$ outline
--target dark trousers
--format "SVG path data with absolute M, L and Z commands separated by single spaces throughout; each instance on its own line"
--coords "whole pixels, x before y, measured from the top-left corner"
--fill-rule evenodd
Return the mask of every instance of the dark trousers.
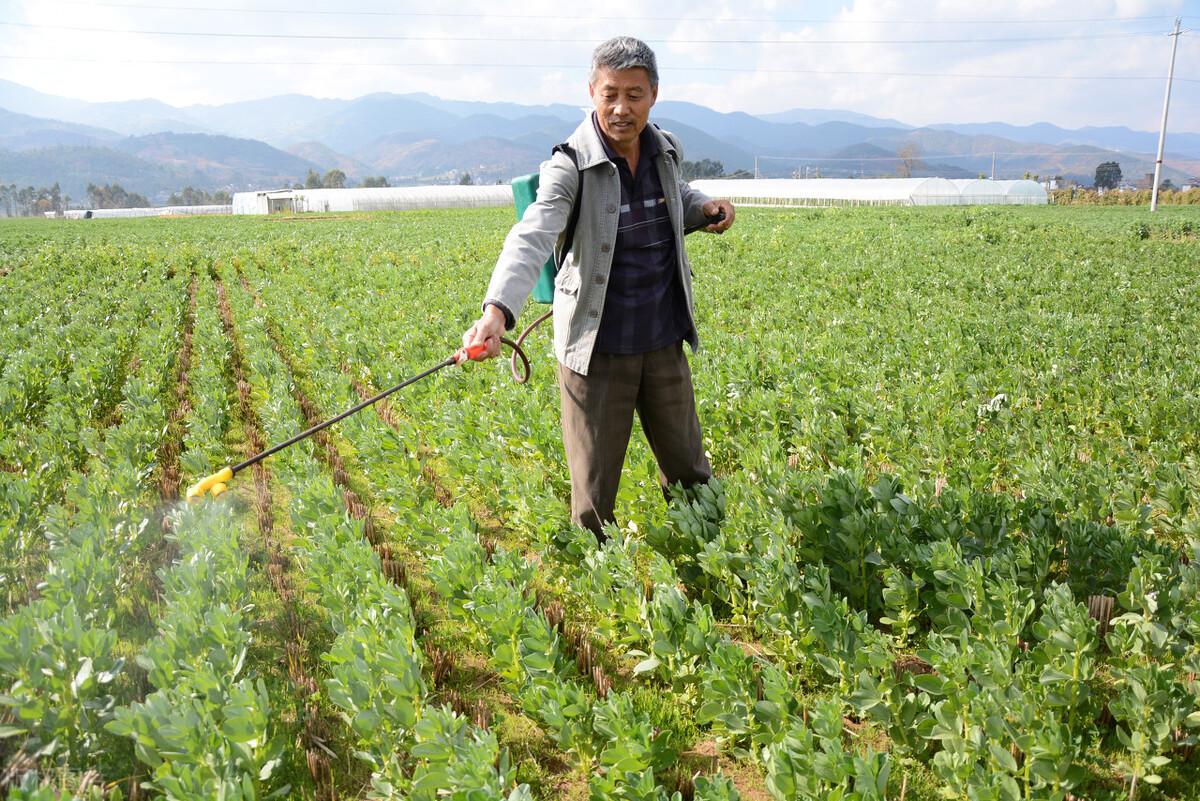
M 709 480 L 712 469 L 704 452 L 688 361 L 681 342 L 648 353 L 631 355 L 593 354 L 586 377 L 559 364 L 559 379 L 564 444 L 571 480 L 573 522 L 600 535 L 603 524 L 612 521 L 619 482 L 636 411 L 659 467 L 660 482 L 665 486 L 679 482 L 689 486 Z

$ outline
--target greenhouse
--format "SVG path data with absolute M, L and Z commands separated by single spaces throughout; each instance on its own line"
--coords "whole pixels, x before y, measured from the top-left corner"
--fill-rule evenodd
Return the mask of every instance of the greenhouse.
M 1005 181 L 995 181 L 996 184 L 1003 185 L 1007 204 L 1039 205 L 1048 203 L 1048 196 L 1045 188 L 1039 182 L 1030 180 L 1007 180 Z
M 952 181 L 959 190 L 962 204 L 1044 204 L 1048 202 L 1046 191 L 1040 183 L 1030 180 L 953 179 Z
M 912 205 L 917 206 L 983 204 L 1046 204 L 1047 196 L 1041 185 L 1033 181 L 950 180 L 936 177 L 898 179 L 718 179 L 693 181 L 690 185 L 709 196 L 727 198 L 737 205 L 764 206 Z
M 336 189 L 314 189 L 276 190 L 236 193 L 233 198 L 233 213 L 238 214 L 368 211 L 450 208 L 500 207 L 513 205 L 512 186 L 504 185 L 470 186 L 450 185 L 431 186 Z
M 129 208 L 119 209 L 73 209 L 65 211 L 62 216 L 68 219 L 119 218 L 151 217 L 160 216 L 228 215 L 232 213 L 233 206 L 227 204 L 211 205 L 177 206 Z M 53 212 L 48 212 L 46 216 L 58 216 Z

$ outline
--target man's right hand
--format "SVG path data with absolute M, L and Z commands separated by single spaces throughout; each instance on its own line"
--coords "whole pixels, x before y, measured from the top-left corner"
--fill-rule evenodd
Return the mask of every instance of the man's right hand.
M 488 304 L 481 317 L 463 334 L 463 346 L 468 347 L 479 344 L 485 344 L 486 349 L 474 358 L 480 361 L 496 357 L 500 352 L 501 339 L 505 330 L 505 315 L 497 306 Z

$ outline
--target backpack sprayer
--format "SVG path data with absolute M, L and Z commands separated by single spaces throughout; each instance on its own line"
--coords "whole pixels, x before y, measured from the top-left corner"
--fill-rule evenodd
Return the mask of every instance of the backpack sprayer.
M 240 472 L 387 397 L 395 392 L 447 367 L 463 364 L 482 354 L 487 347 L 484 343 L 462 348 L 436 365 L 362 402 L 332 418 L 317 424 L 291 438 L 245 460 L 203 478 L 188 488 L 186 495 L 188 501 L 197 500 L 207 494 L 216 497 L 225 492 L 229 481 Z M 550 304 L 553 300 L 554 280 L 571 246 L 580 204 L 578 194 L 557 255 L 552 255 L 543 266 L 532 296 L 535 302 Z M 501 343 L 512 350 L 511 367 L 513 378 L 519 384 L 527 383 L 531 371 L 530 362 L 521 345 L 533 330 L 552 315 L 552 309 L 538 317 L 523 331 L 515 342 L 507 338 L 501 338 Z M 539 177 L 536 173 L 513 180 L 514 198 L 518 220 L 522 217 L 525 209 L 535 200 Z M 724 211 L 719 211 L 717 215 L 700 224 L 685 229 L 685 235 L 724 219 Z M 523 372 L 518 369 L 518 359 L 523 366 Z

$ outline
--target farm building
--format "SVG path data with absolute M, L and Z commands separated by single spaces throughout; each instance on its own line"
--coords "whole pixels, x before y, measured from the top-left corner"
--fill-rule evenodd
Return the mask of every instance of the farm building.
M 513 202 L 511 186 L 503 185 L 469 186 L 447 185 L 436 186 L 324 189 L 273 190 L 237 193 L 233 196 L 233 214 L 265 214 L 275 212 L 330 212 L 489 207 L 510 206 Z
M 1033 181 L 993 181 L 985 180 L 955 181 L 934 177 L 900 179 L 717 179 L 692 181 L 692 186 L 710 196 L 726 198 L 739 205 L 758 206 L 928 205 L 1005 204 L 1045 204 L 1048 196 L 1041 185 Z

